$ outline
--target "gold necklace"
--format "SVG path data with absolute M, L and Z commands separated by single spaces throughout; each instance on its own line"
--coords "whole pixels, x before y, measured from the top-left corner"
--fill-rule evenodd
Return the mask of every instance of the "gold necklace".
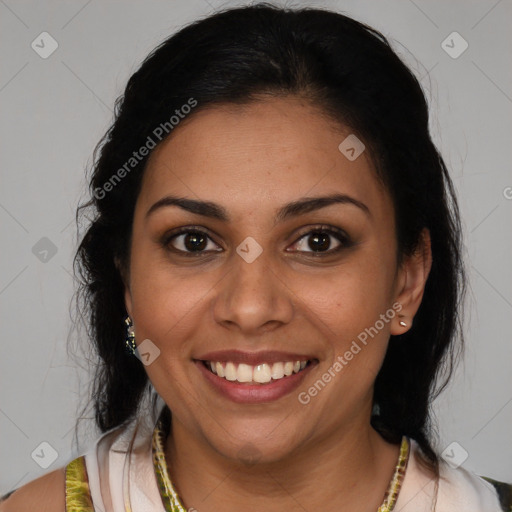
M 152 441 L 152 447 L 153 459 L 156 477 L 162 500 L 166 512 L 188 512 L 182 503 L 170 479 L 164 451 L 166 435 L 167 430 L 161 416 L 154 430 Z M 394 508 L 404 478 L 410 451 L 410 443 L 407 437 L 403 436 L 401 441 L 399 457 L 394 473 L 384 497 L 382 505 L 378 508 L 377 512 L 392 512 Z

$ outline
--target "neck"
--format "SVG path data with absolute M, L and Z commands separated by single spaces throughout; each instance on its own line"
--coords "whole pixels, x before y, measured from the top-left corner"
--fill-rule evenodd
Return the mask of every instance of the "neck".
M 387 443 L 370 425 L 369 419 L 363 428 L 359 423 L 341 433 L 337 430 L 317 441 L 305 443 L 285 460 L 269 463 L 244 464 L 222 456 L 203 439 L 193 436 L 174 417 L 171 424 L 171 431 L 166 443 L 166 456 L 173 484 L 187 509 L 194 508 L 201 512 L 219 511 L 264 510 L 269 512 L 300 509 L 311 510 L 320 509 L 326 512 L 345 510 L 353 512 L 376 510 L 381 505 L 398 458 L 399 446 Z

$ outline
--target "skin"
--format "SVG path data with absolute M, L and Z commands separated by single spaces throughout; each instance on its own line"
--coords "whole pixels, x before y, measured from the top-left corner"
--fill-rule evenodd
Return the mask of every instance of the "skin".
M 417 251 L 397 268 L 393 208 L 389 195 L 379 183 L 366 152 L 351 163 L 336 148 L 351 130 L 328 121 L 312 106 L 295 97 L 256 102 L 250 106 L 208 109 L 190 116 L 151 155 L 136 206 L 130 269 L 122 269 L 126 284 L 125 303 L 135 325 L 137 342 L 149 338 L 162 351 L 147 369 L 148 376 L 173 413 L 172 431 L 166 446 L 166 457 L 175 486 L 186 507 L 204 511 L 309 510 L 348 511 L 376 510 L 381 503 L 398 456 L 398 447 L 385 442 L 369 425 L 373 383 L 384 356 L 390 334 L 400 334 L 409 329 L 420 303 L 431 263 L 430 241 L 426 231 Z M 319 360 L 299 389 L 274 403 L 238 405 L 212 392 L 190 359 L 208 351 L 228 348 L 256 351 L 274 349 L 314 355 Z M 65 471 L 62 467 L 24 485 L 0 505 L 0 511 L 64 510 Z M 298 393 L 305 391 L 347 351 L 352 341 L 398 301 L 402 317 L 395 316 L 306 406 L 297 400 Z M 206 248 L 224 250 L 190 260 L 165 249 L 159 239 L 172 228 L 199 225 L 214 236 Z M 345 193 L 367 205 L 370 215 L 352 205 L 334 205 L 273 225 L 274 212 L 282 205 L 300 198 L 326 195 L 335 192 Z M 171 206 L 145 219 L 146 212 L 156 201 L 169 194 L 217 202 L 227 210 L 232 220 L 227 223 L 194 215 Z M 313 259 L 306 234 L 322 223 L 345 230 L 355 244 L 332 255 Z M 236 253 L 236 248 L 249 235 L 264 249 L 250 265 Z M 171 244 L 184 250 L 182 235 Z M 341 243 L 332 235 L 330 249 Z M 399 326 L 399 318 L 407 321 L 407 327 Z
M 6 500 L 0 503 L 0 512 L 29 512 L 35 510 L 42 512 L 65 512 L 65 468 L 60 468 L 44 475 L 22 486 L 18 489 Z
M 367 152 L 350 162 L 337 148 L 351 130 L 330 121 L 305 100 L 295 97 L 266 99 L 243 106 L 214 107 L 189 115 L 150 156 L 135 209 L 130 266 L 125 275 L 125 306 L 134 323 L 137 343 L 149 338 L 161 353 L 146 369 L 152 383 L 173 413 L 172 430 L 166 445 L 166 457 L 174 483 L 186 507 L 202 512 L 225 511 L 341 510 L 361 511 L 376 510 L 381 503 L 398 458 L 398 446 L 387 443 L 370 425 L 373 385 L 385 354 L 390 334 L 397 335 L 409 329 L 422 297 L 432 258 L 427 231 L 417 251 L 398 268 L 393 206 L 389 194 L 377 178 Z M 238 404 L 217 393 L 200 373 L 192 359 L 210 351 L 236 348 L 245 351 L 279 350 L 313 355 L 318 361 L 298 390 L 271 403 Z M 297 394 L 310 388 L 347 350 L 360 333 L 372 325 L 397 302 L 401 303 L 400 319 L 397 314 L 306 406 L 298 401 Z M 276 210 L 289 201 L 335 193 L 347 194 L 368 206 L 369 214 L 351 204 L 336 204 L 273 224 Z M 167 206 L 145 216 L 152 205 L 168 194 L 217 203 L 225 208 L 232 220 L 225 222 Z M 323 224 L 344 230 L 354 242 L 337 253 L 314 258 L 308 234 Z M 171 230 L 185 226 L 203 230 L 210 237 L 200 257 L 179 256 L 178 250 L 186 251 L 184 234 L 165 244 L 161 241 Z M 235 250 L 248 237 L 255 239 L 264 252 L 249 264 Z M 327 250 L 341 245 L 334 234 Z M 246 455 L 252 450 L 256 461 Z

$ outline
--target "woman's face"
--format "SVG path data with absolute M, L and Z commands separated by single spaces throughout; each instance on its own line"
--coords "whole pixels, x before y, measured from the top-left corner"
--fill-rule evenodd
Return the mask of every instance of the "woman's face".
M 421 299 L 423 274 L 412 266 L 398 269 L 393 207 L 389 195 L 377 179 L 367 154 L 337 148 L 351 132 L 328 122 L 315 108 L 294 97 L 262 101 L 244 106 L 217 107 L 195 113 L 178 126 L 172 136 L 154 150 L 148 162 L 134 216 L 130 271 L 125 297 L 127 309 L 134 322 L 137 343 L 146 342 L 141 349 L 149 378 L 172 412 L 174 425 L 229 458 L 275 460 L 329 438 L 369 427 L 373 384 L 384 357 L 390 334 L 401 334 L 408 329 L 399 325 L 398 311 L 411 319 Z M 299 206 L 307 199 L 339 195 L 340 201 Z M 187 208 L 163 201 L 168 195 L 189 200 Z M 307 366 L 297 373 L 288 374 L 307 362 Z M 213 362 L 216 374 L 206 367 Z

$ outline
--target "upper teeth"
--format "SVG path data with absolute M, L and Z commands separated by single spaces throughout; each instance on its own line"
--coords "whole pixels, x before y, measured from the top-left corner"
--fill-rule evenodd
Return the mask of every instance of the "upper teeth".
M 243 383 L 255 382 L 258 383 L 269 383 L 272 379 L 276 380 L 297 373 L 306 367 L 308 361 L 295 361 L 279 362 L 272 364 L 263 363 L 254 366 L 242 363 L 237 365 L 232 362 L 218 362 L 206 361 L 207 367 L 215 374 L 230 381 L 237 381 Z

